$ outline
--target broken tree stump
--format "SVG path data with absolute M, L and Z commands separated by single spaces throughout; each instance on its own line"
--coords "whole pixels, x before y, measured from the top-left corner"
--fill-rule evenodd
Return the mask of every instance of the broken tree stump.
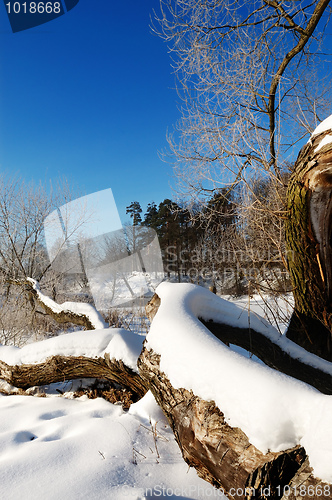
M 321 482 L 318 478 L 314 477 L 312 473 L 312 468 L 310 467 L 308 458 L 306 458 L 289 485 L 284 488 L 280 493 L 284 493 L 281 500 L 298 500 L 311 498 L 313 500 L 332 500 L 332 485 L 330 484 Z

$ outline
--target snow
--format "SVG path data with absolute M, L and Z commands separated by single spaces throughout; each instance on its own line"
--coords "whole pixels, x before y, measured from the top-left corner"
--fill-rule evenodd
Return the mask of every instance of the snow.
M 143 337 L 123 329 L 110 328 L 100 330 L 84 331 L 73 332 L 26 345 L 21 348 L 10 346 L 6 346 L 0 345 L 0 359 L 6 363 L 12 365 L 39 363 L 43 362 L 52 355 L 75 356 L 84 356 L 92 358 L 104 357 L 105 353 L 109 354 L 111 359 L 114 358 L 121 360 L 132 369 L 137 372 L 137 359 L 142 349 Z
M 329 130 L 332 130 L 332 115 L 331 115 L 328 117 L 319 124 L 313 132 L 311 137 L 315 136 Z
M 158 497 L 195 499 L 214 498 L 223 498 L 222 494 L 197 476 L 196 472 L 188 467 L 183 460 L 179 449 L 160 409 L 150 396 L 146 396 L 147 408 L 142 401 L 132 406 L 130 413 L 123 411 L 121 406 L 111 404 L 100 398 L 93 400 L 82 397 L 74 400 L 58 397 L 41 398 L 25 396 L 0 396 L 0 475 L 2 500 L 16 500 L 24 495 L 25 500 L 89 499 L 96 500 L 109 498 L 115 500 L 153 498 Z M 153 425 L 145 418 L 151 414 Z
M 156 288 L 164 278 L 164 272 L 158 272 L 150 274 L 131 270 L 131 264 L 137 265 L 138 261 L 138 255 L 134 254 L 121 260 L 122 272 L 118 261 L 91 270 L 87 269 L 87 275 L 96 306 L 101 311 L 107 311 L 111 308 L 118 307 L 129 306 L 140 301 L 143 302 L 146 297 L 152 297 Z
M 67 311 L 72 312 L 79 315 L 84 315 L 88 317 L 91 323 L 96 329 L 101 328 L 106 328 L 106 324 L 102 316 L 92 305 L 87 303 L 69 302 L 64 302 L 63 304 L 59 304 L 52 300 L 52 299 L 41 292 L 39 285 L 37 281 L 31 278 L 26 278 L 32 285 L 34 289 L 37 292 L 39 300 L 43 303 L 49 308 L 56 313 L 60 313 L 63 311 Z
M 222 296 L 222 298 L 235 304 L 243 310 L 250 311 L 254 315 L 268 319 L 269 324 L 274 326 L 280 333 L 285 333 L 288 327 L 289 322 L 294 309 L 294 298 L 292 292 L 281 296 L 266 296 L 258 294 L 254 294 L 251 296 L 236 297 L 228 296 Z
M 332 141 L 332 135 L 326 135 L 321 141 L 315 150 L 315 153 L 319 151 L 321 149 L 326 145 L 331 143 Z
M 160 367 L 176 388 L 184 387 L 191 390 L 198 396 L 206 400 L 213 400 L 222 411 L 231 426 L 240 427 L 247 435 L 251 443 L 264 452 L 270 451 L 280 451 L 299 444 L 305 447 L 315 474 L 324 481 L 332 482 L 332 433 L 331 429 L 332 397 L 323 395 L 310 386 L 253 361 L 231 350 L 210 333 L 197 318 L 218 320 L 230 325 L 242 327 L 251 327 L 286 346 L 288 351 L 332 374 L 332 365 L 309 354 L 304 354 L 302 349 L 295 346 L 257 315 L 249 314 L 233 304 L 227 302 L 205 289 L 194 285 L 162 283 L 156 290 L 161 299 L 161 305 L 152 323 L 147 339 L 147 347 L 162 355 Z

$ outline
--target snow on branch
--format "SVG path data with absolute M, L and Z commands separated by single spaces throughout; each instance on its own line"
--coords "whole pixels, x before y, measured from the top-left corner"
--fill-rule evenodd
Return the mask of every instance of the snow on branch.
M 83 332 L 75 332 L 58 336 L 38 342 L 28 344 L 21 348 L 10 346 L 0 346 L 0 378 L 15 387 L 25 389 L 29 387 L 80 378 L 96 378 L 110 380 L 119 384 L 124 387 L 129 389 L 139 397 L 143 396 L 146 391 L 145 385 L 138 374 L 137 360 L 142 348 L 143 337 L 122 329 L 110 328 Z
M 63 304 L 59 304 L 41 292 L 39 284 L 37 281 L 31 278 L 27 278 L 24 282 L 20 281 L 14 281 L 13 284 L 24 285 L 27 289 L 28 293 L 30 293 L 35 301 L 44 309 L 44 311 L 59 323 L 71 323 L 82 326 L 89 330 L 106 328 L 107 326 L 101 314 L 91 304 L 74 302 L 64 302 Z

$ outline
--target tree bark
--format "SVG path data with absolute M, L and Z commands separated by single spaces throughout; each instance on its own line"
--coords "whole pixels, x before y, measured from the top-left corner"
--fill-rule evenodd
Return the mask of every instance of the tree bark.
M 332 250 L 331 241 L 332 219 L 332 142 L 320 147 L 320 143 L 330 131 L 326 131 L 312 138 L 300 152 L 292 175 L 289 182 L 287 197 L 287 210 L 286 233 L 288 266 L 293 288 L 295 303 L 295 310 L 287 332 L 287 337 L 308 350 L 332 362 Z
M 131 391 L 138 400 L 147 392 L 147 387 L 139 375 L 121 361 L 114 358 L 110 359 L 109 355 L 106 353 L 104 358 L 100 357 L 96 358 L 89 358 L 82 356 L 64 356 L 58 355 L 50 357 L 44 362 L 33 364 L 24 364 L 11 366 L 0 360 L 0 378 L 12 385 L 21 389 L 58 382 L 82 378 L 95 378 L 107 380 L 114 382 Z

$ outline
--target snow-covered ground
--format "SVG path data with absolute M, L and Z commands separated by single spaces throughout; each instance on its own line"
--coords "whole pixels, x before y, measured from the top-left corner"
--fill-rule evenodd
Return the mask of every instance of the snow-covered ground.
M 121 406 L 111 404 L 100 398 L 92 400 L 83 396 L 75 400 L 57 396 L 44 398 L 24 396 L 0 396 L 0 500 L 17 500 L 22 497 L 28 500 L 74 500 L 79 499 L 112 500 L 165 498 L 188 499 L 223 498 L 222 494 L 197 476 L 196 472 L 188 467 L 183 460 L 178 447 L 161 411 L 153 399 L 149 392 L 144 399 L 132 406 L 129 412 L 124 412 Z
M 52 384 L 46 391 L 49 397 L 9 396 L 0 395 L 0 500 L 17 500 L 22 494 L 28 500 L 87 499 L 110 500 L 166 498 L 186 499 L 223 498 L 223 494 L 199 478 L 193 469 L 188 469 L 163 414 L 150 393 L 130 408 L 129 412 L 123 410 L 121 405 L 114 405 L 100 398 L 90 399 L 85 396 L 73 399 L 73 393 L 69 392 L 62 396 L 57 392 L 71 389 L 68 385 Z M 136 360 L 142 348 L 143 336 L 118 328 L 102 328 L 89 332 L 74 332 L 38 342 L 28 344 L 21 348 L 10 346 L 0 346 L 0 359 L 9 364 L 33 363 L 42 362 L 52 354 L 97 357 L 107 353 L 136 370 Z M 101 328 L 100 319 L 83 305 L 81 309 L 76 307 L 77 311 L 87 314 Z M 72 309 L 72 303 L 61 305 Z M 49 307 L 55 307 L 54 303 L 48 302 Z
M 60 397 L 52 388 L 50 397 L 0 396 L 0 482 L 1 500 L 16 500 L 23 495 L 27 500 L 56 499 L 134 499 L 171 498 L 191 500 L 222 497 L 221 492 L 199 478 L 193 469 L 188 470 L 165 418 L 150 393 L 127 411 L 102 399 L 73 398 L 70 392 Z M 188 284 L 175 284 L 163 283 L 158 288 L 162 304 L 147 336 L 148 345 L 161 354 L 161 366 L 175 386 L 189 388 L 205 399 L 212 399 L 219 403 L 231 425 L 239 426 L 248 434 L 250 441 L 263 451 L 283 449 L 301 443 L 306 449 L 317 475 L 326 481 L 332 481 L 331 465 L 332 461 L 332 397 L 323 395 L 306 384 L 294 380 L 233 352 L 212 336 L 196 318 L 218 319 L 241 326 L 251 326 L 283 344 L 287 349 L 287 339 L 257 315 L 266 307 L 258 298 L 239 300 L 237 305 L 223 300 L 203 288 Z M 38 362 L 53 354 L 100 356 L 107 352 L 133 367 L 141 348 L 143 337 L 120 329 L 103 329 L 91 332 L 76 332 L 28 345 L 21 349 L 4 346 L 0 347 L 0 358 L 9 363 Z M 295 354 L 332 373 L 331 364 L 303 355 L 299 347 Z

